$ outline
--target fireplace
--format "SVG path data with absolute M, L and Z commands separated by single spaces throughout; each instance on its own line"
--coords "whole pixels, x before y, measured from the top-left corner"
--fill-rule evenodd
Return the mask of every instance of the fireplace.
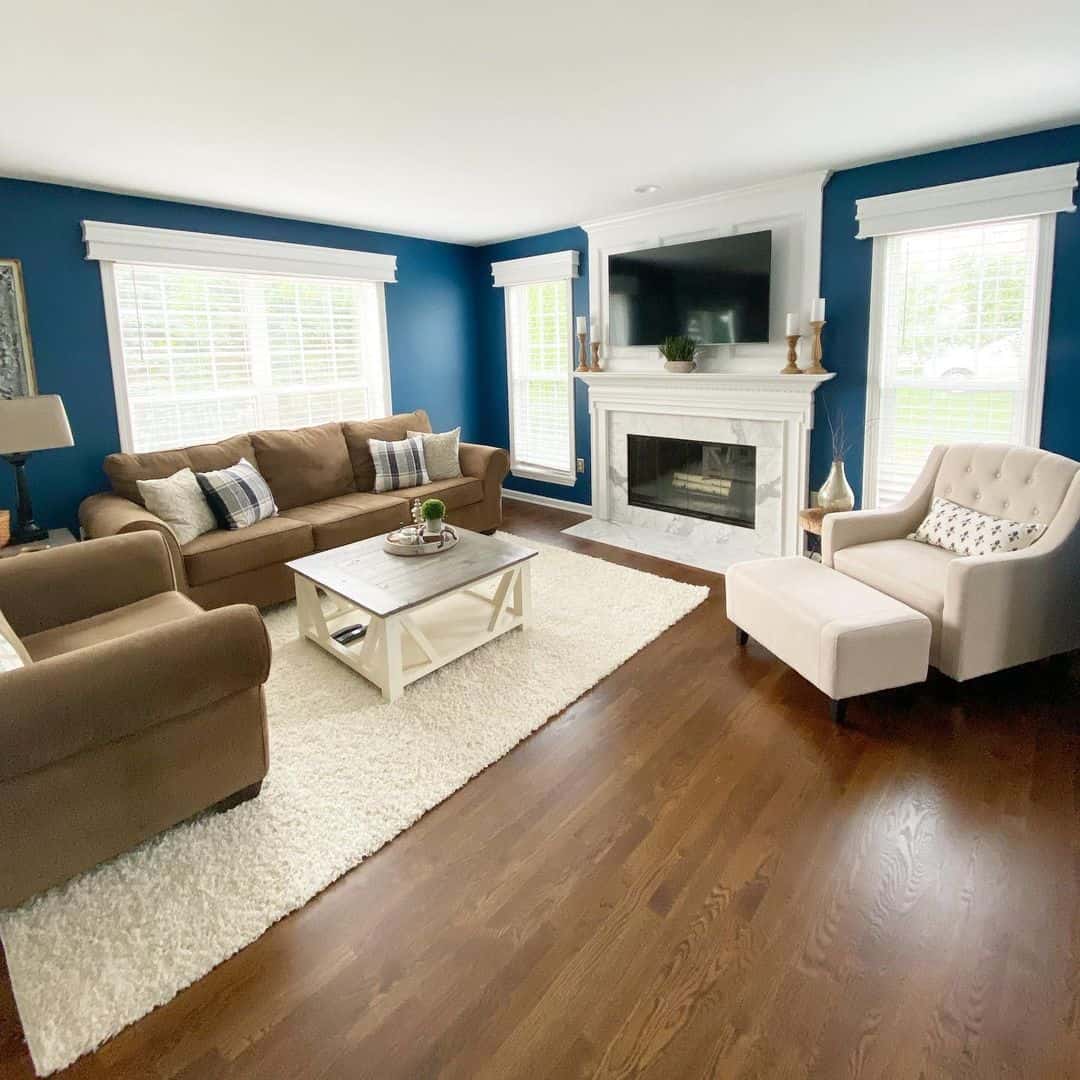
M 633 434 L 627 434 L 628 501 L 631 505 L 754 529 L 756 501 L 756 448 L 752 446 Z

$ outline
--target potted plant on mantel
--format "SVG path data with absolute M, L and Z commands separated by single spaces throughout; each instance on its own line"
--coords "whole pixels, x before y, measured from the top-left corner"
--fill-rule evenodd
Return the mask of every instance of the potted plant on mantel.
M 698 348 L 698 343 L 688 336 L 684 335 L 667 336 L 659 347 L 659 351 L 665 360 L 665 369 L 671 372 L 688 373 L 694 371 L 696 364 L 695 358 Z

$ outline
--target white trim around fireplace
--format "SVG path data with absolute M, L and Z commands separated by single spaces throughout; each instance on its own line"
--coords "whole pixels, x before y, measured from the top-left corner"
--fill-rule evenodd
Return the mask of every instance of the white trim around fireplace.
M 617 521 L 638 531 L 651 522 L 656 530 L 671 535 L 684 525 L 688 540 L 680 546 L 685 562 L 714 570 L 724 562 L 723 547 L 730 549 L 731 561 L 762 554 L 793 555 L 803 551 L 803 535 L 798 523 L 798 511 L 807 505 L 809 442 L 813 421 L 813 400 L 816 389 L 835 375 L 728 373 L 677 374 L 628 371 L 575 375 L 589 386 L 592 457 L 592 517 L 597 521 Z M 743 429 L 739 442 L 767 447 L 772 457 L 772 478 L 764 482 L 775 489 L 759 494 L 759 520 L 755 530 L 698 522 L 694 519 L 667 522 L 679 515 L 630 515 L 622 504 L 624 480 L 613 458 L 611 436 L 635 426 L 665 427 L 674 431 L 705 431 L 704 419 L 716 421 L 717 431 Z M 703 549 L 694 557 L 695 541 Z

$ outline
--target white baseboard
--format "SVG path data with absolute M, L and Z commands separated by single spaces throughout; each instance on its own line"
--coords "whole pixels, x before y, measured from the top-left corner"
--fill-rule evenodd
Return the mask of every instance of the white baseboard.
M 532 503 L 591 516 L 592 510 L 591 504 L 584 504 L 510 489 L 503 487 L 502 494 L 504 498 Z

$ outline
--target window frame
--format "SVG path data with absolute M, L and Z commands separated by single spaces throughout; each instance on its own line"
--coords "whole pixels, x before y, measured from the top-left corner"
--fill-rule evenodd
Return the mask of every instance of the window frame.
M 573 307 L 572 278 L 556 278 L 551 280 L 508 285 L 504 289 L 507 382 L 510 443 L 511 473 L 517 477 L 572 487 L 577 481 L 575 457 L 576 443 L 575 420 L 575 389 L 573 375 L 574 336 L 571 330 L 573 323 Z M 518 456 L 515 428 L 515 382 L 512 353 L 513 334 L 511 327 L 512 291 L 517 288 L 527 288 L 554 284 L 562 285 L 567 295 L 567 309 L 569 313 L 566 380 L 568 396 L 568 471 L 556 470 L 522 461 Z
M 877 497 L 882 399 L 884 309 L 885 305 L 886 246 L 891 239 L 918 232 L 941 231 L 980 223 L 959 220 L 953 224 L 941 224 L 929 229 L 909 229 L 877 234 L 873 237 L 867 365 L 861 504 L 863 509 L 877 509 Z M 1031 337 L 1029 345 L 1030 360 L 1022 402 L 1021 445 L 1039 447 L 1041 435 L 1052 284 L 1056 214 L 1051 212 L 1020 215 L 989 220 L 1014 220 L 1018 217 L 1038 219 L 1033 279 Z M 978 391 L 984 386 L 956 386 L 958 392 L 965 390 Z
M 580 254 L 576 251 L 564 251 L 492 263 L 492 271 L 495 287 L 503 289 L 506 373 L 511 473 L 514 477 L 567 487 L 575 487 L 578 480 L 576 454 L 576 386 L 574 378 L 574 309 L 573 282 L 578 276 Z M 565 374 L 568 406 L 567 441 L 567 471 L 557 470 L 523 461 L 518 457 L 515 424 L 512 313 L 512 288 L 561 283 L 566 290 L 568 319 Z
M 87 261 L 99 261 L 106 326 L 121 452 L 135 453 L 128 386 L 121 331 L 115 265 L 148 265 L 242 274 L 262 274 L 300 279 L 336 281 L 350 280 L 375 284 L 377 331 L 379 335 L 379 360 L 383 394 L 378 406 L 386 416 L 392 414 L 392 396 L 385 284 L 396 282 L 396 256 L 237 237 L 222 236 L 91 221 L 82 222 Z

